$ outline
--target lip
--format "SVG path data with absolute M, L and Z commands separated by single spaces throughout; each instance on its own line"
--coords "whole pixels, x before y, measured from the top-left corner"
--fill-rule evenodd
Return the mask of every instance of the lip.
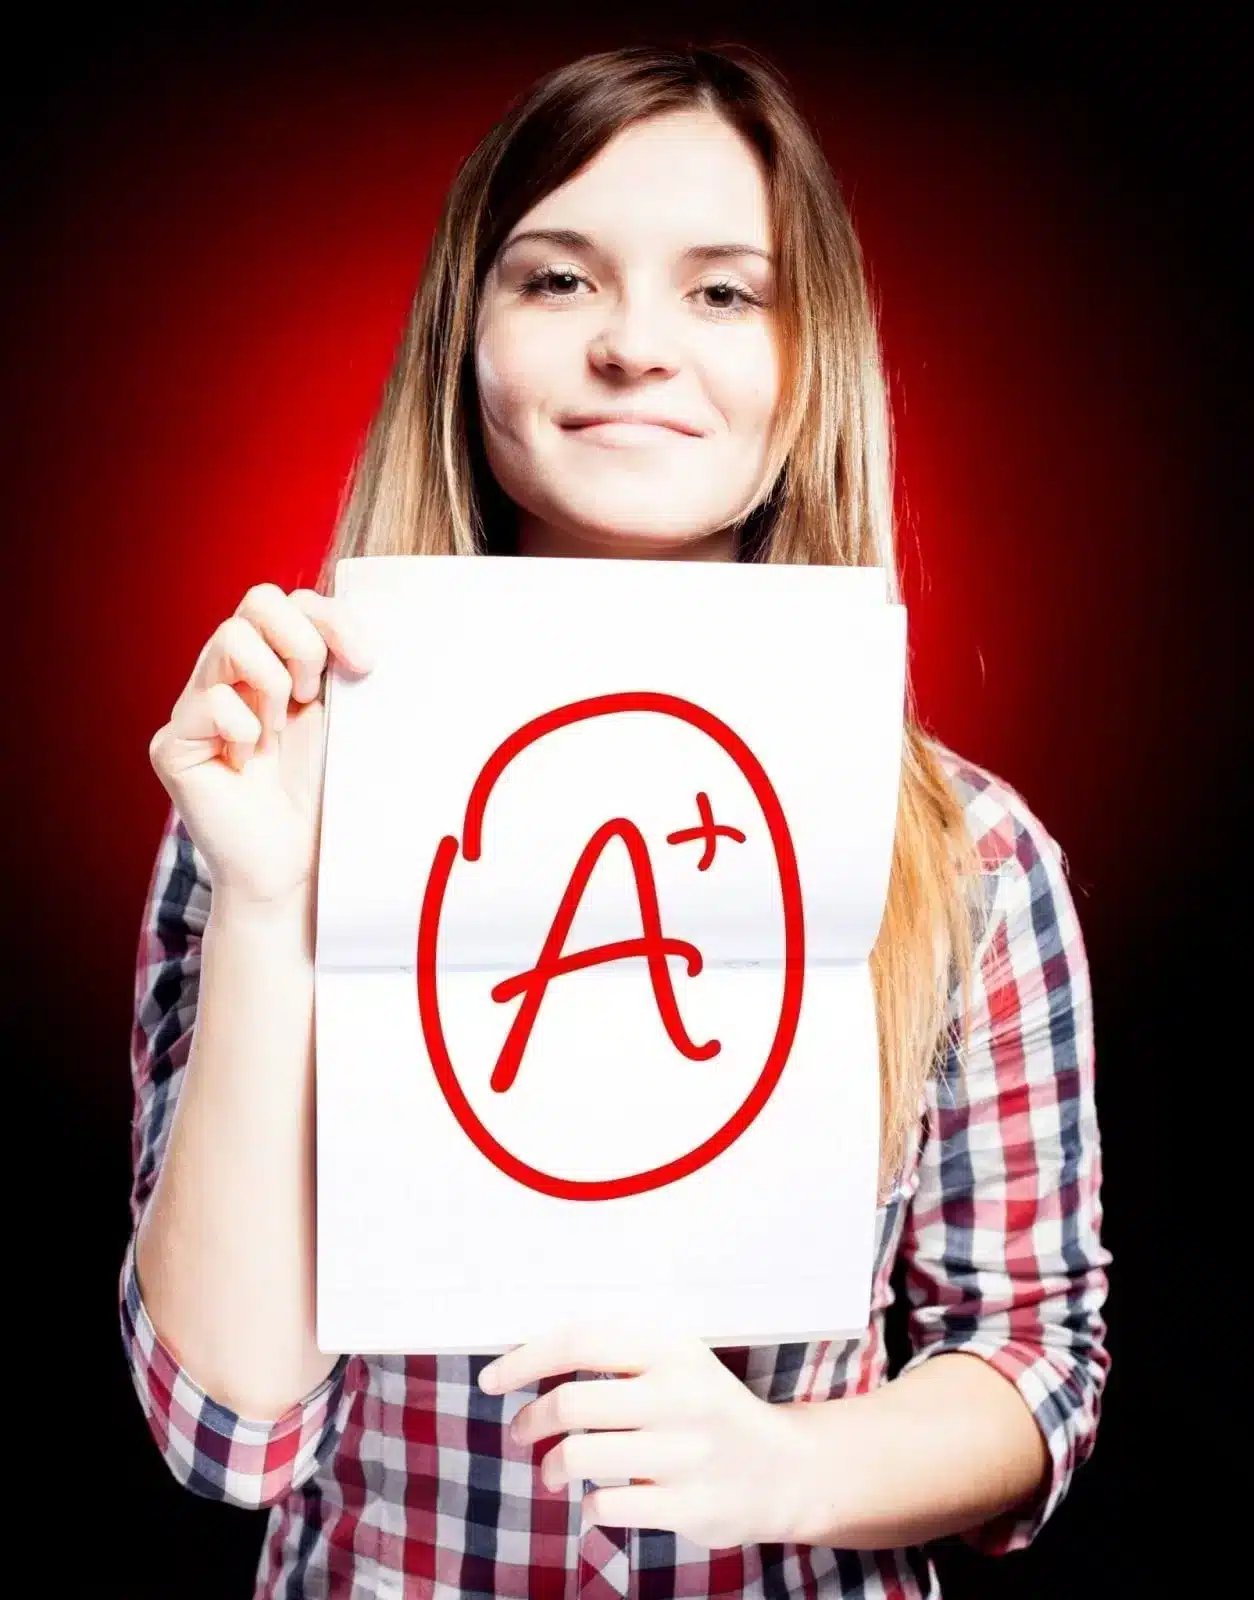
M 702 437 L 700 430 L 674 418 L 651 414 L 594 413 L 565 419 L 560 423 L 565 431 L 580 432 L 615 427 L 646 428 L 672 432 L 685 436 Z

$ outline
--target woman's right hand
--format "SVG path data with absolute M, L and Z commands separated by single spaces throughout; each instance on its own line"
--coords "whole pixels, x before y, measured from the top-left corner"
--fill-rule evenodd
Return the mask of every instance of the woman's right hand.
M 166 723 L 151 739 L 148 758 L 210 870 L 214 893 L 251 904 L 272 905 L 298 897 L 314 880 L 318 844 L 324 756 L 324 675 L 332 653 L 350 670 L 369 671 L 374 663 L 360 622 L 343 600 L 298 588 L 288 594 L 271 582 L 250 587 L 234 614 L 212 633 Z

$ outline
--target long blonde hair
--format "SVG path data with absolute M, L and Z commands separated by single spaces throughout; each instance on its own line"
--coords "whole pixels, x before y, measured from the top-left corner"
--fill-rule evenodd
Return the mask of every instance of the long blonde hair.
M 340 557 L 397 554 L 499 554 L 511 551 L 516 515 L 485 463 L 475 390 L 473 338 L 482 283 L 502 243 L 521 216 L 585 165 L 619 130 L 646 117 L 693 108 L 713 108 L 746 138 L 763 162 L 773 223 L 782 397 L 762 487 L 738 521 L 738 560 L 883 566 L 892 602 L 901 601 L 894 540 L 891 423 L 874 310 L 856 235 L 833 172 L 775 69 L 743 47 L 683 51 L 637 46 L 586 56 L 545 76 L 515 101 L 462 165 L 447 196 L 382 400 L 352 471 L 316 587 L 327 595 Z M 930 1074 L 942 1068 L 951 1042 L 946 1022 L 954 975 L 961 977 L 964 1049 L 981 867 L 958 801 L 918 720 L 908 673 L 898 811 L 886 910 L 870 957 L 880 1032 L 882 1196 L 907 1157 Z

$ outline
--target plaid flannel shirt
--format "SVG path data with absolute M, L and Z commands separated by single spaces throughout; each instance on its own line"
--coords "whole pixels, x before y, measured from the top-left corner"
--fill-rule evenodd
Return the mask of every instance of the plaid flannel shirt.
M 139 935 L 131 1061 L 134 1091 L 132 1229 L 119 1276 L 121 1336 L 131 1376 L 155 1444 L 176 1480 L 198 1495 L 269 1512 L 253 1598 L 518 1596 L 534 1600 L 666 1600 L 675 1596 L 860 1596 L 871 1600 L 938 1595 L 936 1571 L 925 1548 L 857 1550 L 791 1544 L 749 1545 L 713 1551 L 668 1531 L 595 1526 L 580 1534 L 580 1498 L 594 1484 L 578 1480 L 557 1496 L 542 1485 L 537 1466 L 553 1441 L 514 1446 L 507 1424 L 527 1400 L 563 1381 L 552 1377 L 502 1396 L 483 1395 L 475 1380 L 490 1356 L 344 1353 L 321 1384 L 276 1421 L 249 1420 L 213 1400 L 160 1340 L 147 1312 L 135 1268 L 135 1233 L 163 1157 L 195 1023 L 201 942 L 212 891 L 206 865 L 172 807 L 160 840 Z M 960 989 L 951 992 L 948 1061 L 925 1090 L 915 1146 L 878 1218 L 871 1316 L 859 1338 L 718 1349 L 718 1359 L 765 1401 L 826 1400 L 871 1390 L 889 1378 L 884 1326 L 894 1262 L 902 1256 L 909 1302 L 910 1368 L 948 1350 L 977 1354 L 1018 1390 L 1045 1438 L 1050 1465 L 1044 1494 L 962 1539 L 995 1555 L 1029 1545 L 1092 1450 L 1109 1362 L 1103 1315 L 1110 1255 L 1101 1242 L 1101 1156 L 1095 1111 L 1093 1011 L 1087 960 L 1059 846 L 1008 784 L 934 743 L 982 853 L 985 919 L 978 936 L 969 1058 L 960 1074 L 953 1045 L 960 1020 Z

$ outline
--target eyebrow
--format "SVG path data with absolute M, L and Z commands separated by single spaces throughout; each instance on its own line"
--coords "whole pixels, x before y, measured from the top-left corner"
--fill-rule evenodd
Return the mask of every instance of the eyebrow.
M 566 229 L 536 229 L 515 233 L 502 246 L 500 252 L 501 257 L 515 245 L 527 241 L 540 241 L 563 246 L 576 250 L 598 250 L 594 240 L 579 231 Z M 770 263 L 772 258 L 770 252 L 754 245 L 733 242 L 693 246 L 682 253 L 686 259 L 705 260 L 718 260 L 741 255 L 755 255 Z

